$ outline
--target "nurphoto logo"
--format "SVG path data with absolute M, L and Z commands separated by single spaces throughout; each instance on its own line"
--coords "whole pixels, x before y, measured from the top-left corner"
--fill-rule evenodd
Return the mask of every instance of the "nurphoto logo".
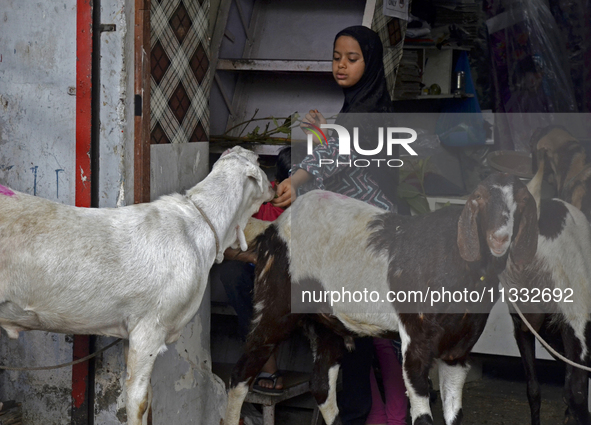
M 386 157 L 392 157 L 393 145 L 399 145 L 404 148 L 409 155 L 414 156 L 418 155 L 409 145 L 418 139 L 416 131 L 410 128 L 400 127 L 387 127 L 384 131 L 384 127 L 378 127 L 378 143 L 375 149 L 364 149 L 359 146 L 359 127 L 353 127 L 353 144 L 356 152 L 364 157 L 383 155 L 384 144 L 386 148 Z M 321 124 L 320 128 L 310 123 L 306 123 L 311 134 L 307 134 L 307 154 L 311 156 L 313 149 L 313 139 L 314 135 L 319 139 L 321 144 L 328 143 L 327 137 L 321 129 L 331 129 L 336 131 L 338 136 L 339 150 L 339 155 L 351 155 L 351 138 L 348 130 L 342 126 L 337 124 Z M 337 166 L 344 165 L 359 167 L 368 167 L 372 161 L 376 161 L 379 168 L 382 161 L 389 167 L 402 167 L 403 161 L 398 158 L 385 158 L 382 157 L 369 159 L 365 158 L 360 158 L 353 161 L 342 161 L 330 159 L 320 159 L 319 166 L 336 164 Z M 409 134 L 410 138 L 398 138 L 399 134 Z

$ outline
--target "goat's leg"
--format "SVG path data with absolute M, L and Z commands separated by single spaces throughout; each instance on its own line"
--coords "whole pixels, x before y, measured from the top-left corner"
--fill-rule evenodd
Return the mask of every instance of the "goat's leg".
M 587 405 L 588 395 L 588 373 L 585 371 L 567 364 L 566 371 L 564 393 L 564 397 L 568 406 L 566 414 L 565 424 L 587 425 L 591 425 L 591 416 L 588 411 Z M 589 362 L 584 361 L 588 356 L 582 355 L 583 351 L 583 342 L 576 336 L 572 327 L 565 325 L 562 331 L 562 337 L 564 345 L 566 357 L 578 363 L 586 365 Z
M 344 346 L 344 342 L 343 338 L 329 331 L 322 326 L 317 325 L 313 327 L 310 337 L 311 345 L 313 346 L 314 358 L 314 365 L 311 380 L 311 393 L 315 399 L 326 424 L 331 425 L 335 425 L 341 421 L 338 418 L 338 410 L 336 393 L 337 389 L 337 380 L 340 367 L 340 360 L 343 354 Z
M 438 362 L 439 369 L 440 391 L 444 416 L 446 425 L 460 425 L 463 416 L 462 409 L 462 391 L 466 377 L 470 368 L 469 365 L 463 365 L 459 363 L 454 364 L 443 361 Z
M 433 420 L 429 402 L 430 400 L 428 376 L 433 357 L 431 353 L 431 348 L 427 345 L 420 346 L 409 337 L 402 325 L 399 330 L 401 340 L 403 359 L 403 376 L 407 392 L 411 407 L 410 412 L 412 420 L 412 425 L 433 425 Z
M 276 347 L 276 343 L 269 343 L 261 346 L 242 355 L 233 369 L 229 387 L 227 404 L 224 425 L 239 425 L 241 407 L 248 392 L 251 381 L 259 372 L 264 365 L 268 360 Z
M 517 314 L 511 314 L 514 326 L 514 335 L 519 350 L 527 381 L 527 395 L 530 409 L 531 421 L 531 425 L 540 425 L 541 394 L 540 385 L 537 376 L 535 366 L 535 337 L 531 332 L 522 330 L 522 320 Z
M 277 321 L 261 312 L 253 321 L 256 325 L 248 336 L 245 351 L 233 369 L 228 394 L 228 401 L 225 416 L 225 425 L 238 425 L 240 417 L 241 408 L 252 380 L 260 371 L 279 343 L 287 339 L 296 327 L 299 316 L 290 314 Z
M 164 338 L 160 339 L 156 338 L 146 338 L 146 332 L 137 332 L 130 335 L 129 346 L 127 357 L 127 372 L 126 385 L 127 399 L 126 406 L 128 421 L 128 425 L 142 425 L 144 417 L 149 407 L 149 393 L 150 379 L 154 363 L 158 354 L 165 348 Z

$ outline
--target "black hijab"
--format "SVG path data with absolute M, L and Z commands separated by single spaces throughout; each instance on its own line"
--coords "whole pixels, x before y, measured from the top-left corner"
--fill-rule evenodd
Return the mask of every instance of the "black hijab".
M 359 43 L 365 64 L 365 69 L 361 78 L 354 86 L 343 89 L 345 96 L 345 100 L 340 113 L 359 113 L 382 112 L 392 112 L 392 102 L 388 93 L 383 62 L 383 48 L 382 43 L 377 33 L 366 27 L 362 26 L 351 26 L 339 32 L 336 36 L 333 45 L 340 36 L 349 36 L 355 39 Z
M 369 119 L 367 115 L 362 118 L 355 113 L 388 113 L 393 111 L 392 101 L 388 92 L 383 62 L 383 47 L 379 35 L 367 27 L 361 26 L 352 26 L 341 31 L 335 36 L 335 41 L 342 36 L 349 36 L 353 38 L 359 43 L 363 56 L 365 67 L 362 77 L 355 85 L 344 89 L 345 101 L 335 123 L 350 129 L 354 127 L 359 127 L 360 147 L 367 150 L 377 147 L 377 124 L 381 120 Z M 398 182 L 398 168 L 392 168 L 384 165 L 380 167 L 371 157 L 367 157 L 371 164 L 367 169 L 370 175 L 391 202 L 398 204 L 397 190 Z M 393 156 L 398 159 L 398 145 L 394 145 Z M 364 158 L 363 154 L 358 156 Z

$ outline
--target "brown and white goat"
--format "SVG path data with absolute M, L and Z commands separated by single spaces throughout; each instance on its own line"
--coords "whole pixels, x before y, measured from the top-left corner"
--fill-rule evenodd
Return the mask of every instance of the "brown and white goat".
M 336 381 L 344 345 L 342 335 L 380 336 L 394 332 L 400 334 L 403 354 L 403 374 L 411 405 L 413 425 L 433 424 L 429 403 L 428 371 L 435 360 L 440 364 L 441 389 L 446 425 L 461 423 L 461 393 L 468 368 L 467 357 L 485 327 L 487 314 L 474 314 L 463 305 L 441 304 L 438 312 L 422 313 L 424 307 L 396 302 L 378 302 L 373 304 L 335 303 L 328 312 L 335 320 L 326 320 L 326 314 L 305 314 L 295 312 L 293 301 L 300 298 L 304 284 L 310 284 L 323 291 L 357 291 L 366 288 L 384 295 L 389 291 L 437 289 L 444 287 L 450 291 L 495 288 L 509 256 L 515 264 L 527 264 L 535 255 L 537 240 L 535 204 L 525 185 L 512 176 L 496 174 L 483 181 L 471 195 L 464 207 L 451 206 L 424 216 L 407 217 L 385 212 L 366 203 L 325 191 L 312 191 L 298 198 L 289 211 L 280 216 L 256 241 L 257 260 L 254 301 L 255 314 L 244 353 L 232 372 L 225 425 L 237 425 L 241 406 L 251 381 L 279 343 L 288 337 L 298 326 L 312 325 L 318 334 L 311 339 L 314 356 L 311 390 L 327 425 L 339 422 L 336 401 Z
M 568 302 L 520 304 L 528 320 L 546 341 L 572 361 L 585 365 L 590 365 L 591 321 L 591 226 L 584 214 L 572 205 L 558 199 L 540 200 L 542 178 L 548 162 L 552 161 L 559 150 L 549 155 L 539 155 L 537 173 L 528 186 L 538 206 L 539 215 L 538 224 L 539 231 L 538 248 L 535 258 L 527 267 L 515 268 L 509 263 L 503 276 L 505 280 L 521 288 L 527 288 L 531 294 L 534 287 L 539 291 L 557 291 L 561 295 L 573 294 Z M 535 367 L 535 338 L 517 314 L 513 313 L 514 332 L 526 374 L 528 398 L 532 425 L 540 425 L 541 393 Z M 591 425 L 591 416 L 587 408 L 588 386 L 588 372 L 567 364 L 563 398 L 567 404 L 564 425 Z

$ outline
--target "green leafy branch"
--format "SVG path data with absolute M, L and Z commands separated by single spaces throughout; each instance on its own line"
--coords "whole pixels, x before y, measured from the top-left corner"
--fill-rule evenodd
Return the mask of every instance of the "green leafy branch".
M 430 212 L 430 210 L 424 185 L 425 181 L 425 176 L 428 169 L 428 165 L 430 157 L 417 160 L 409 160 L 406 162 L 410 164 L 410 169 L 400 169 L 400 182 L 398 188 L 398 196 L 409 204 L 412 210 L 419 214 L 424 214 Z M 418 189 L 408 181 L 413 177 L 418 181 L 420 188 Z
M 291 142 L 291 130 L 293 123 L 298 120 L 299 116 L 297 112 L 288 117 L 273 117 L 273 116 L 258 118 L 256 116 L 259 110 L 257 108 L 251 118 L 235 125 L 229 129 L 224 134 L 217 136 L 211 136 L 209 140 L 216 141 L 227 141 L 247 143 L 283 144 Z M 250 132 L 243 136 L 243 133 L 250 124 L 259 121 L 267 121 L 266 125 L 262 128 L 258 125 Z M 229 135 L 235 130 L 241 128 L 237 136 Z M 275 125 L 271 128 L 271 121 Z M 285 135 L 282 137 L 276 137 L 281 135 Z

